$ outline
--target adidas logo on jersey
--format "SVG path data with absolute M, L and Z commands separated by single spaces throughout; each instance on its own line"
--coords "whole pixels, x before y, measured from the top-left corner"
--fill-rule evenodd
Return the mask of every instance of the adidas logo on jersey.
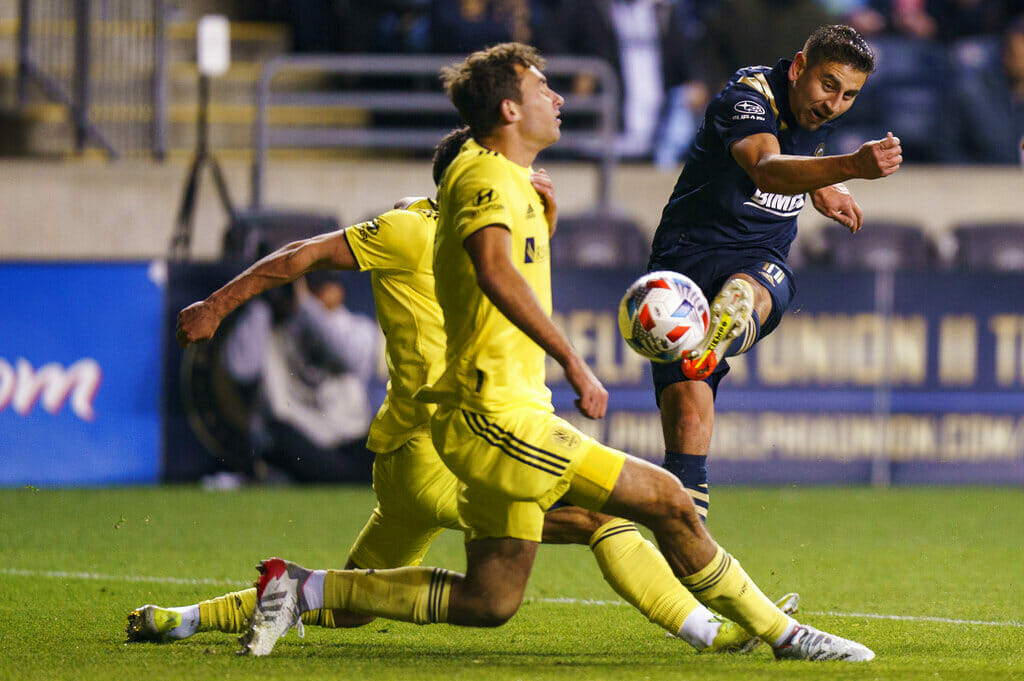
M 529 204 L 524 218 L 528 219 L 535 218 L 537 214 L 533 206 L 533 204 Z

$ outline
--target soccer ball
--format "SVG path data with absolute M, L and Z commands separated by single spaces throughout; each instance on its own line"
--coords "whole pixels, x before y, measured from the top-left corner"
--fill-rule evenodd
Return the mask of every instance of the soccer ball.
M 705 335 L 708 326 L 709 308 L 707 300 L 699 287 L 688 277 L 672 271 L 656 271 L 644 275 L 630 286 L 620 302 L 618 316 L 620 330 L 628 345 L 640 355 L 657 362 L 667 363 L 679 360 L 685 353 L 696 348 Z

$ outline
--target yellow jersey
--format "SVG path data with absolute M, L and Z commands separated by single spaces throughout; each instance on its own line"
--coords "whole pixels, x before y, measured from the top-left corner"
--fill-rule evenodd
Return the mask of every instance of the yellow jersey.
M 510 231 L 513 263 L 533 290 L 546 314 L 551 312 L 549 229 L 541 196 L 530 183 L 531 168 L 519 166 L 496 152 L 486 149 L 470 138 L 447 170 L 438 189 L 440 217 L 434 245 L 433 265 L 437 300 L 443 312 L 446 337 L 445 371 L 439 379 L 419 392 L 416 398 L 482 413 L 493 413 L 526 406 L 552 411 L 550 391 L 545 383 L 545 351 L 498 310 L 478 286 L 474 267 L 463 244 L 466 238 L 486 226 L 501 225 Z
M 422 198 L 404 210 L 389 211 L 370 221 L 351 226 L 346 230 L 347 240 L 361 271 L 370 271 L 378 322 L 385 336 L 385 354 L 389 375 L 386 398 L 370 426 L 367 447 L 374 452 L 390 452 L 401 446 L 417 433 L 428 432 L 433 406 L 413 399 L 414 392 L 421 386 L 437 379 L 443 369 L 445 339 L 441 311 L 435 299 L 432 257 L 438 214 L 432 202 Z

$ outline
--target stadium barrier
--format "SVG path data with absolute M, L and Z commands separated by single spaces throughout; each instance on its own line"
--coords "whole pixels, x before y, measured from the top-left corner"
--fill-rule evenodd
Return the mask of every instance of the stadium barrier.
M 714 483 L 973 484 L 1024 484 L 1024 312 L 997 292 L 1022 289 L 1024 274 L 919 271 L 891 273 L 891 314 L 878 313 L 880 274 L 809 269 L 797 273 L 798 296 L 782 325 L 748 355 L 730 361 L 733 369 L 720 388 L 711 469 Z M 213 470 L 236 467 L 245 455 L 244 420 L 216 368 L 215 345 L 201 346 L 184 357 L 173 341 L 176 310 L 208 293 L 239 271 L 239 263 L 173 265 L 163 281 L 159 267 L 140 262 L 102 265 L 60 264 L 0 264 L 0 439 L 0 485 L 90 485 L 192 480 Z M 648 363 L 627 349 L 618 332 L 616 310 L 620 295 L 637 274 L 636 269 L 555 270 L 555 317 L 610 391 L 609 416 L 590 422 L 574 413 L 572 392 L 553 363 L 548 377 L 556 411 L 612 446 L 658 462 L 664 453 Z M 348 272 L 349 305 L 362 312 L 372 312 L 368 277 Z M 370 397 L 377 403 L 383 398 L 385 370 L 381 365 Z

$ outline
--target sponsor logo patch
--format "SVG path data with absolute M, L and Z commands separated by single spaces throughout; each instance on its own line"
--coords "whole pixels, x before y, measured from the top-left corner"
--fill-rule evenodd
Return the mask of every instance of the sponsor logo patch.
M 761 105 L 754 101 L 750 100 L 743 100 L 738 102 L 734 106 L 734 110 L 739 113 L 749 115 L 762 116 L 766 114 L 765 110 Z
M 492 189 L 483 189 L 477 193 L 473 200 L 473 206 L 479 206 L 490 203 L 496 198 L 496 192 Z

